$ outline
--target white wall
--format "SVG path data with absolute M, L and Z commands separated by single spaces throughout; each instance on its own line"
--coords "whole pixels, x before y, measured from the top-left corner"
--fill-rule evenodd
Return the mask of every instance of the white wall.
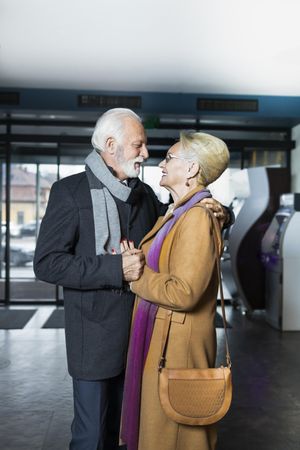
M 292 139 L 296 141 L 296 145 L 294 150 L 292 151 L 291 156 L 291 173 L 292 177 L 291 184 L 291 188 L 292 192 L 300 192 L 300 124 L 293 128 L 292 133 Z
M 216 181 L 208 186 L 208 188 L 211 192 L 214 198 L 219 201 L 224 205 L 228 206 L 236 196 L 239 196 L 236 191 L 237 185 L 236 178 L 235 174 L 239 173 L 244 172 L 239 169 L 232 168 L 228 168 Z M 247 184 L 246 188 L 249 186 Z

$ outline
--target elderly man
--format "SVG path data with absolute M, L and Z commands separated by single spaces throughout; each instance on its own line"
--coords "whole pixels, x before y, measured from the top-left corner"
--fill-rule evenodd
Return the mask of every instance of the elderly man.
M 126 254 L 120 254 L 120 241 L 124 238 L 137 247 L 142 238 L 153 226 L 158 216 L 164 214 L 166 206 L 159 202 L 151 188 L 138 179 L 141 165 L 148 156 L 145 132 L 140 119 L 133 111 L 125 109 L 111 109 L 101 116 L 96 125 L 92 139 L 93 150 L 86 159 L 86 168 L 85 172 L 65 178 L 53 184 L 46 213 L 41 225 L 33 266 L 38 279 L 64 286 L 66 346 L 69 372 L 73 379 L 74 413 L 70 450 L 117 450 L 124 373 L 133 301 L 133 296 L 129 288 L 129 282 L 138 279 L 143 269 L 144 257 L 140 250 Z M 215 208 L 220 210 L 220 206 L 216 201 Z M 221 220 L 225 215 L 220 211 Z

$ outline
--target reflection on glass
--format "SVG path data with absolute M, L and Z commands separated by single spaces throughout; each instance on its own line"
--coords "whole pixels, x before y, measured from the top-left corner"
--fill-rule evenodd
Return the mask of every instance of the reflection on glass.
M 249 150 L 244 152 L 244 168 L 257 167 L 286 167 L 287 165 L 286 153 L 285 151 L 257 150 Z

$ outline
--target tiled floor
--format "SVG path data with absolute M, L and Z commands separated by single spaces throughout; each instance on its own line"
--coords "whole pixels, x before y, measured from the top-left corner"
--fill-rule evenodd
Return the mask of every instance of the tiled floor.
M 232 326 L 228 331 L 233 362 L 234 396 L 231 410 L 219 425 L 219 439 L 218 450 L 300 450 L 300 332 L 280 333 L 266 325 L 262 314 L 256 314 L 251 320 L 227 306 L 228 320 Z M 72 414 L 71 382 L 67 372 L 64 343 L 64 330 L 40 329 L 53 308 L 41 306 L 23 330 L 0 331 L 0 450 L 64 450 L 68 449 L 69 431 Z M 223 330 L 218 329 L 219 347 L 223 351 Z

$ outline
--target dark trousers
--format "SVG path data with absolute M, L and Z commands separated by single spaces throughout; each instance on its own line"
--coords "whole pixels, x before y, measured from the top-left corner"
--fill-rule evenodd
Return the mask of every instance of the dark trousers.
M 71 428 L 72 434 L 72 438 L 69 449 L 74 450 L 126 450 L 125 446 L 119 447 L 120 420 L 124 379 L 124 373 L 116 377 L 104 380 L 90 381 L 73 379 L 74 411 L 74 417 Z

